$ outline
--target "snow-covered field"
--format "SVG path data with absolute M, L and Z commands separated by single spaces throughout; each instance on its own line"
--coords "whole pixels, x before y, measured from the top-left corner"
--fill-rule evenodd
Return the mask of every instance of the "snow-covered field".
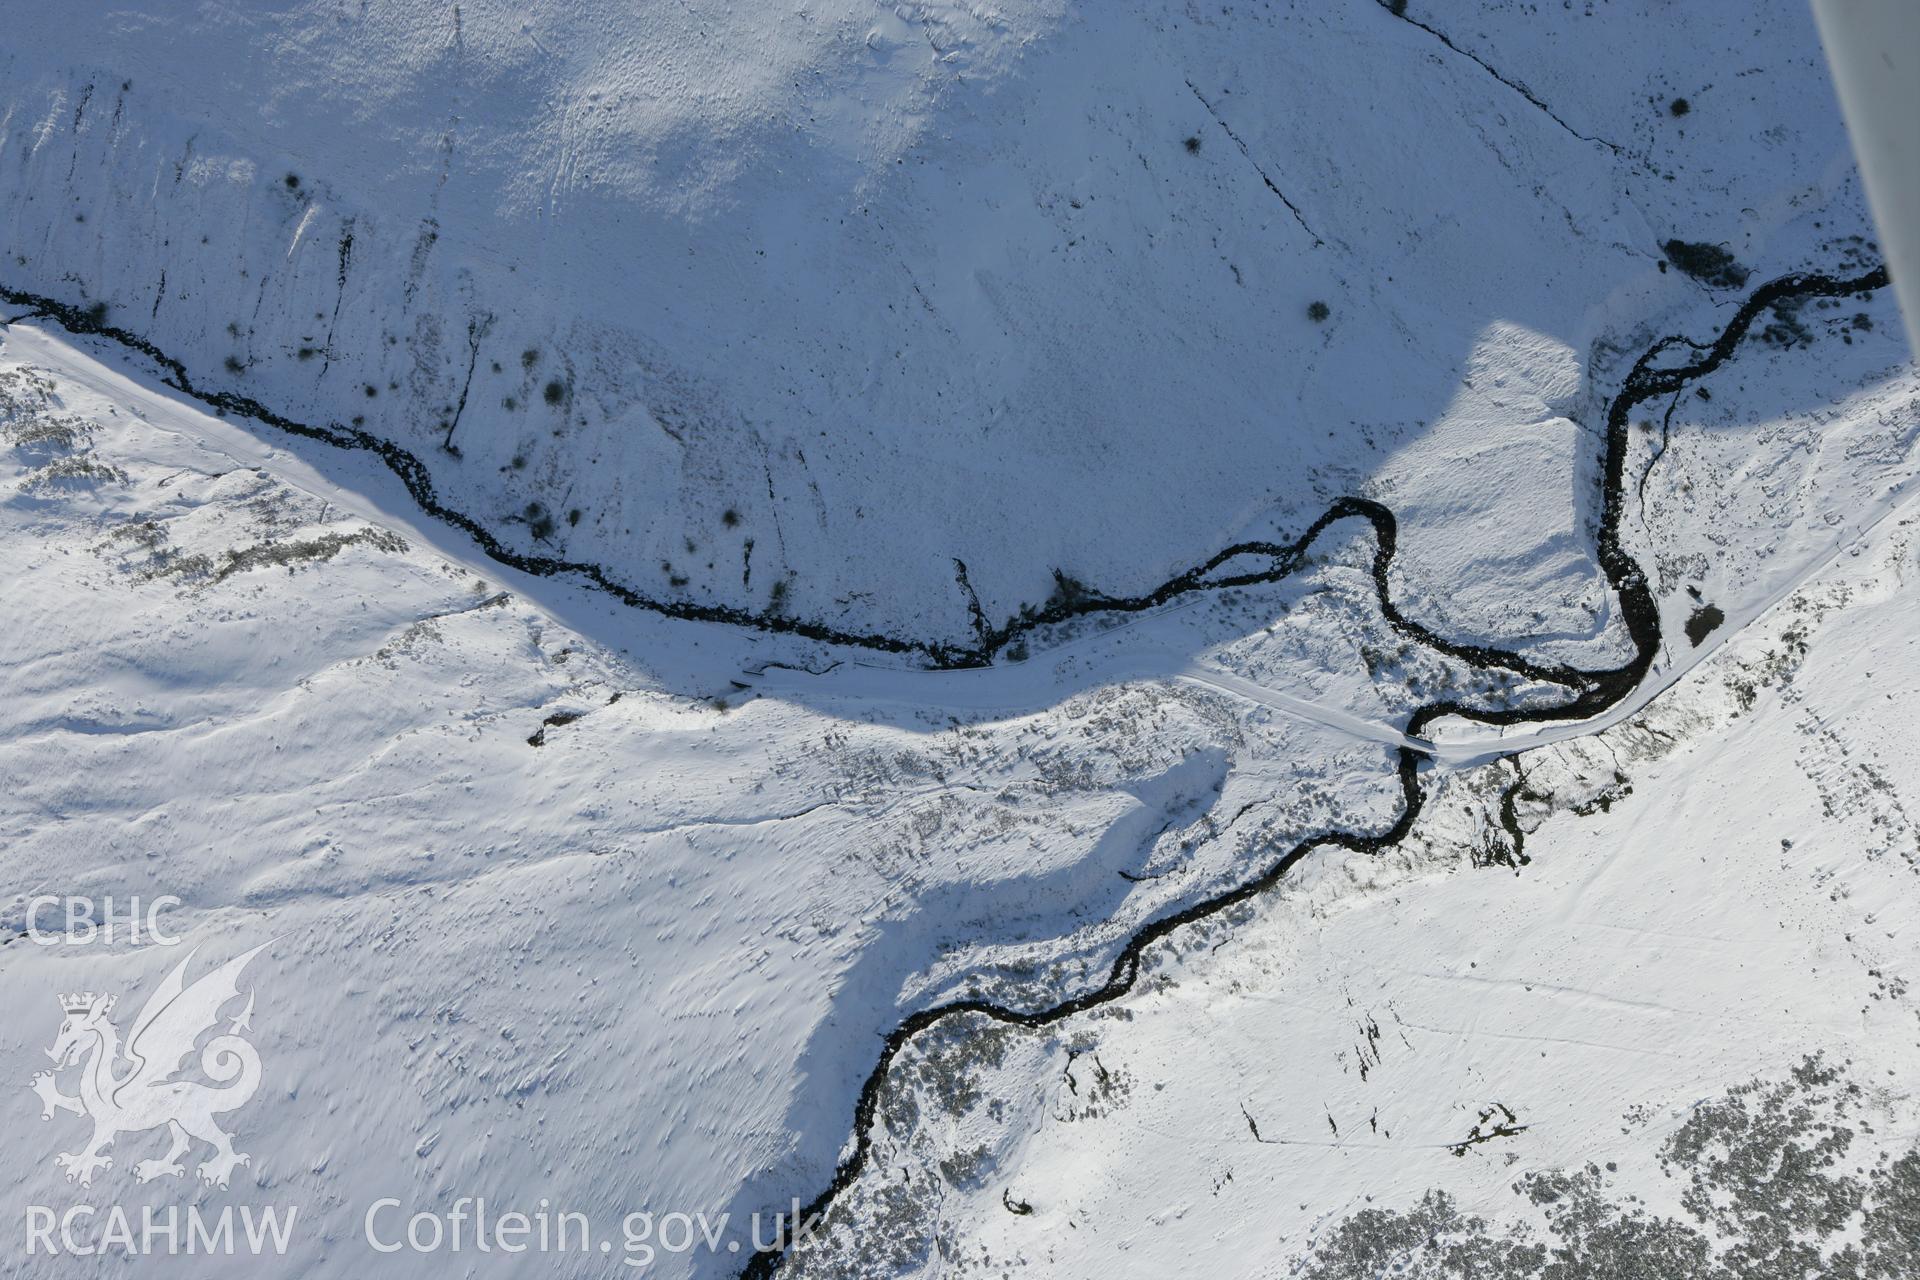
M 0 1276 L 92 1275 L 107 1212 L 293 1212 L 285 1250 L 126 1258 L 161 1275 L 737 1275 L 796 1201 L 826 1215 L 783 1275 L 933 1275 L 1676 1276 L 1916 1275 L 1920 1124 L 1911 901 L 1920 885 L 1913 596 L 1920 387 L 1888 289 L 1786 298 L 1710 372 L 1632 410 L 1617 528 L 1661 619 L 1647 674 L 1596 715 L 1553 719 L 1572 683 L 1635 659 L 1625 606 L 1598 559 L 1607 408 L 1650 348 L 1671 368 L 1706 351 L 1762 282 L 1797 271 L 1860 279 L 1878 260 L 1809 19 L 1799 6 L 1298 4 L 432 3 L 177 6 L 142 0 L 80 24 L 55 7 L 12 15 L 0 49 L 0 1075 Z M 262 946 L 218 1022 L 258 1051 L 258 1087 L 222 1122 L 249 1162 L 161 1169 L 168 1131 L 127 1127 L 87 1160 L 89 1120 L 133 1104 L 65 1095 L 91 1067 L 46 1054 L 108 992 L 133 1065 L 147 997 Z M 521 1253 L 407 1243 L 412 1213 L 474 1231 L 476 1216 L 583 1214 L 587 1238 Z M 1410 833 L 1383 850 L 1318 846 L 1268 889 L 1211 910 L 1305 839 L 1393 829 L 1413 782 L 1423 800 Z M 1343 497 L 1391 510 L 1397 537 L 1349 514 L 1287 559 L 1252 549 L 1182 580 L 1227 547 L 1292 543 Z M 115 910 L 165 897 L 171 943 L 102 936 Z M 1439 701 L 1521 715 L 1515 724 L 1409 719 Z M 1031 618 L 1180 583 L 1158 606 Z M 1138 954 L 1141 930 L 1206 909 Z

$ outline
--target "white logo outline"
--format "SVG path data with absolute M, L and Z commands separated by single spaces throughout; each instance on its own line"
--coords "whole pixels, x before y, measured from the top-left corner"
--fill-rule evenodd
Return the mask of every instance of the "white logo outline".
M 239 1033 L 250 1028 L 255 996 L 249 987 L 245 1008 L 199 1050 L 199 1068 L 212 1085 L 177 1077 L 203 1035 L 217 1026 L 221 1009 L 241 994 L 238 983 L 242 969 L 268 944 L 264 942 L 187 985 L 183 978 L 197 948 L 179 962 L 141 1007 L 122 1050 L 118 1029 L 109 1017 L 117 998 L 113 994 L 88 992 L 60 996 L 65 1018 L 48 1054 L 55 1070 L 37 1072 L 29 1085 L 41 1100 L 43 1121 L 64 1110 L 92 1119 L 94 1130 L 86 1144 L 54 1157 L 69 1182 L 90 1186 L 96 1169 L 112 1169 L 114 1161 L 103 1151 L 121 1135 L 166 1127 L 172 1144 L 163 1158 L 136 1161 L 133 1172 L 140 1183 L 184 1174 L 181 1158 L 198 1138 L 215 1149 L 196 1169 L 201 1181 L 225 1189 L 236 1166 L 251 1165 L 251 1156 L 233 1149 L 233 1136 L 213 1120 L 246 1104 L 258 1089 L 262 1073 L 257 1050 Z M 61 1092 L 55 1073 L 79 1064 L 79 1094 Z M 129 1064 L 123 1073 L 115 1069 L 121 1060 Z

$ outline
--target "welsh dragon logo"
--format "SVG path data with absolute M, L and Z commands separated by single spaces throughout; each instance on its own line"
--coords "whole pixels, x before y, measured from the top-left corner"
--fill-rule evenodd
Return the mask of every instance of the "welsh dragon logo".
M 66 1017 L 48 1054 L 57 1067 L 37 1073 L 30 1084 L 43 1104 L 43 1120 L 64 1109 L 93 1120 L 92 1138 L 75 1151 L 55 1156 L 70 1182 L 89 1186 L 97 1169 L 113 1167 L 113 1159 L 102 1152 L 120 1135 L 167 1127 L 172 1145 L 162 1158 L 138 1160 L 133 1171 L 139 1182 L 183 1175 L 181 1160 L 197 1139 L 214 1147 L 196 1171 L 203 1181 L 225 1189 L 236 1166 L 250 1164 L 250 1156 L 234 1150 L 233 1137 L 213 1119 L 247 1104 L 258 1088 L 262 1073 L 257 1051 L 240 1033 L 249 1029 L 254 997 L 249 989 L 245 1008 L 199 1050 L 199 1069 L 213 1085 L 178 1077 L 204 1035 L 216 1028 L 221 1010 L 239 996 L 239 974 L 266 944 L 261 944 L 187 985 L 184 980 L 193 952 L 180 962 L 150 996 L 131 1026 L 124 1048 L 111 1015 L 116 997 L 91 992 L 60 997 Z M 78 1097 L 61 1092 L 55 1073 L 79 1064 Z

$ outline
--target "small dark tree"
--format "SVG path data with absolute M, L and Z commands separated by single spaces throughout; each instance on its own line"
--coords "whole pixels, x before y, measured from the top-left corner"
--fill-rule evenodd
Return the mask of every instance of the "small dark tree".
M 1726 288 L 1737 288 L 1744 285 L 1750 274 L 1729 251 L 1717 245 L 1669 239 L 1662 247 L 1668 259 L 1683 272 L 1709 285 Z
M 1685 631 L 1692 646 L 1697 647 L 1715 630 L 1725 622 L 1724 612 L 1716 606 L 1709 603 L 1696 608 L 1685 624 Z
M 1330 309 L 1327 303 L 1317 300 L 1308 305 L 1307 314 L 1309 319 L 1316 323 L 1324 322 L 1330 315 Z
M 1076 578 L 1056 568 L 1053 572 L 1054 588 L 1044 608 L 1049 611 L 1061 609 L 1071 610 L 1094 597 L 1094 593 Z

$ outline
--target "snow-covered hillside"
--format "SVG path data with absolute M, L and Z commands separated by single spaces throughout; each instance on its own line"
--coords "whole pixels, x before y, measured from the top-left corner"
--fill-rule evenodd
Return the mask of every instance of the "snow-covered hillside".
M 158 1275 L 1264 1275 L 1773 1275 L 1913 1275 L 1916 1031 L 1914 766 L 1898 748 L 1920 685 L 1911 594 L 1920 392 L 1805 12 L 1642 1 L 1585 4 L 675 3 L 132 3 L 78 21 L 53 8 L 10 15 L 0 55 L 0 1117 L 0 1276 L 93 1275 L 100 1260 L 34 1246 L 36 1213 L 295 1208 L 285 1251 L 137 1258 Z M 83 1029 L 113 1022 L 137 1074 L 145 998 L 262 946 L 219 1023 L 258 1052 L 258 1086 L 228 1125 L 250 1163 L 166 1170 L 167 1129 L 111 1129 L 138 1107 L 81 1089 Z M 521 1253 L 395 1246 L 415 1212 L 473 1229 L 475 1206 L 585 1215 L 588 1240 Z M 165 896 L 178 945 L 98 937 L 108 906 Z M 823 1227 L 791 1253 L 767 1248 L 766 1217 L 803 1204 Z M 672 1214 L 701 1217 L 685 1248 L 658 1234 Z M 68 942 L 35 936 L 84 896 Z
M 371 1187 L 424 1205 L 446 1190 L 505 1202 L 529 1190 L 612 1223 L 628 1208 L 749 1213 L 813 1191 L 842 1141 L 852 1087 L 900 1013 L 962 987 L 1031 1000 L 1086 987 L 1140 922 L 1236 878 L 1248 849 L 1394 806 L 1390 754 L 1382 743 L 1190 684 L 1100 678 L 1101 641 L 1061 651 L 1059 674 L 1034 687 L 1039 661 L 1010 668 L 1012 713 L 981 717 L 929 684 L 914 705 L 854 696 L 744 697 L 745 666 L 768 642 L 663 622 L 635 632 L 632 613 L 551 581 L 493 574 L 442 531 L 406 519 L 404 491 L 357 455 L 280 449 L 92 361 L 60 340 L 15 326 L 4 350 L 14 464 L 6 506 L 4 604 L 18 631 L 3 722 L 13 932 L 36 894 L 179 895 L 196 945 L 223 952 L 264 931 L 279 939 L 258 965 L 267 1060 L 289 1089 L 250 1125 L 262 1185 L 328 1216 L 343 1266 L 362 1266 L 356 1226 Z M 1364 655 L 1399 644 L 1377 618 L 1362 548 L 1282 588 L 1153 620 L 1170 653 L 1212 640 L 1223 663 L 1349 718 L 1389 727 L 1419 682 L 1466 678 L 1443 660 L 1408 653 L 1397 679 L 1369 680 Z M 20 939 L 6 951 L 7 1058 L 30 1062 L 57 1020 L 56 992 L 153 983 L 178 960 L 169 948 L 40 948 Z M 7 1166 L 18 1203 L 61 1198 L 61 1172 L 48 1157 Z M 22 1089 L 8 1111 L 31 1131 L 40 1104 Z M 331 1255 L 328 1240 L 307 1236 L 303 1266 Z M 330 1130 L 344 1120 L 376 1138 L 344 1142 Z M 622 626 L 628 652 L 599 639 Z
M 1336 494 L 1376 486 L 1414 526 L 1476 535 L 1418 539 L 1405 564 L 1425 606 L 1459 632 L 1590 639 L 1597 612 L 1579 458 L 1580 372 L 1596 346 L 1727 294 L 1665 268 L 1667 240 L 1720 244 L 1759 276 L 1832 261 L 1835 242 L 1867 230 L 1809 17 L 1790 0 L 1763 18 L 1729 6 L 1634 3 L 1392 10 L 1371 0 L 1209 8 L 1151 3 L 675 4 L 308 1 L 283 7 L 124 5 L 89 23 L 49 6 L 11 16 L 0 78 L 0 283 L 103 314 L 182 361 L 200 386 L 241 391 L 302 422 L 359 422 L 422 458 L 442 491 L 516 548 L 597 563 L 646 596 L 791 616 L 956 646 L 974 638 L 966 579 L 993 625 L 1050 597 L 1056 569 L 1099 592 L 1140 593 L 1238 539 L 1296 533 Z
M 796 1275 L 951 1274 L 1303 1276 L 1318 1280 L 1424 1277 L 1856 1275 L 1888 1280 L 1913 1274 L 1920 1142 L 1920 1023 L 1911 903 L 1920 891 L 1920 775 L 1904 741 L 1920 689 L 1913 587 L 1919 514 L 1909 508 L 1860 541 L 1638 716 L 1596 736 L 1445 778 L 1408 842 L 1388 858 L 1328 852 L 1255 907 L 1188 931 L 1134 996 L 1038 1032 L 978 1023 L 924 1041 L 897 1069 L 881 1105 L 872 1178 L 844 1195 L 839 1226 Z M 1502 821 L 1505 804 L 1524 836 L 1518 850 Z

